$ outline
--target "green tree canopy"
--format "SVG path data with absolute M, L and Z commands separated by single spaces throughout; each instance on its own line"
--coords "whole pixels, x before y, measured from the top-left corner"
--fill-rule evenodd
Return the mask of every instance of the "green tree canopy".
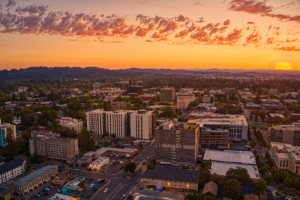
M 266 181 L 262 179 L 259 179 L 258 182 L 255 183 L 255 188 L 254 188 L 258 195 L 262 194 L 265 189 L 266 189 L 267 185 L 266 186 Z
M 242 190 L 242 186 L 240 182 L 235 179 L 231 179 L 231 178 L 226 181 L 225 182 L 223 186 L 223 195 L 226 197 L 232 198 L 234 200 L 238 200 L 241 196 Z
M 226 172 L 226 176 L 231 179 L 235 179 L 239 181 L 240 183 L 244 183 L 249 181 L 250 177 L 247 170 L 245 168 L 237 167 L 236 168 L 236 169 L 231 168 Z

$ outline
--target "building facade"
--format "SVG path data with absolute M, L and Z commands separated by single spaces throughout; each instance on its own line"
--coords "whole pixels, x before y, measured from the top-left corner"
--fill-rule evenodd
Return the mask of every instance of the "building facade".
M 170 162 L 193 167 L 195 166 L 196 159 L 198 150 L 199 132 L 199 126 L 195 123 L 179 123 L 176 119 L 173 121 L 169 121 L 163 124 L 162 129 L 157 129 L 156 134 L 156 145 L 157 149 L 156 154 L 156 158 L 157 162 Z
M 200 173 L 200 171 L 192 170 L 185 170 L 169 169 L 157 167 L 153 170 L 148 170 L 142 175 L 141 180 L 141 184 L 145 187 L 155 187 L 156 190 L 161 191 L 165 190 L 169 191 L 184 192 L 190 191 L 190 192 L 194 191 L 198 192 L 198 184 Z
M 271 140 L 275 141 L 276 142 L 281 142 L 293 145 L 294 146 L 300 146 L 300 125 L 299 127 L 298 123 L 293 123 L 293 125 L 279 125 L 273 126 L 269 128 L 270 136 Z
M 26 171 L 26 161 L 25 161 L 21 158 L 19 157 L 15 159 L 1 165 L 0 170 L 0 184 L 2 184 L 22 174 Z
M 201 119 L 190 120 L 191 122 L 195 122 L 199 123 L 200 133 L 199 141 L 200 145 L 204 147 L 211 146 L 216 146 L 221 144 L 236 143 L 246 143 L 247 141 L 248 124 L 246 119 L 244 115 L 224 115 L 223 119 L 218 117 L 214 118 L 212 115 L 211 118 L 199 118 Z
M 179 100 L 189 99 L 190 101 L 191 102 L 195 100 L 195 94 L 194 96 L 193 92 L 180 92 L 176 93 L 177 102 Z
M 6 123 L 1 123 L 1 118 L 0 121 L 0 147 L 4 147 L 8 144 L 6 144 L 6 140 L 9 128 L 12 129 L 13 133 L 13 137 L 15 141 L 16 137 L 16 126 L 12 124 Z
M 25 195 L 31 192 L 44 184 L 49 181 L 51 181 L 51 178 L 54 178 L 58 173 L 58 166 L 49 165 L 47 166 L 42 168 L 32 173 L 31 173 L 24 177 L 19 179 L 19 180 L 14 183 L 14 190 L 17 194 L 21 195 Z
M 51 131 L 32 131 L 31 134 L 31 138 L 29 139 L 29 143 L 30 151 L 31 155 L 37 154 L 39 158 L 46 159 L 61 161 L 65 161 L 68 163 L 72 163 L 76 158 L 79 154 L 78 143 L 78 139 L 76 138 L 70 138 L 60 137 L 59 134 L 54 134 L 53 135 Z
M 93 84 L 93 90 L 100 89 L 101 89 L 102 85 L 102 83 L 96 82 L 94 83 Z
M 28 92 L 27 91 L 28 88 L 26 87 L 21 86 L 23 87 L 18 87 L 18 93 Z
M 160 91 L 160 101 L 163 102 L 173 102 L 175 99 L 175 89 L 173 88 L 162 88 Z
M 300 147 L 289 144 L 277 142 L 271 142 L 270 145 L 270 151 L 272 156 L 274 160 L 275 166 L 277 170 L 285 171 L 286 172 L 291 171 L 299 175 L 300 175 Z
M 177 99 L 177 109 L 187 109 L 188 106 L 190 102 L 190 99 Z
M 130 93 L 134 93 L 141 94 L 143 93 L 143 86 L 130 86 Z
M 70 128 L 71 130 L 75 130 L 77 134 L 79 134 L 83 128 L 83 121 L 81 120 L 75 119 L 68 117 L 62 117 L 60 120 L 60 124 L 61 126 Z

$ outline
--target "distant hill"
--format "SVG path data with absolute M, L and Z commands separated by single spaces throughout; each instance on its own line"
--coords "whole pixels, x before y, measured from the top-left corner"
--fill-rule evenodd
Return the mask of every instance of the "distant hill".
M 88 67 L 84 68 L 76 67 L 56 67 L 52 68 L 46 67 L 28 67 L 30 68 L 15 70 L 17 69 L 9 70 L 4 70 L 0 71 L 0 80 L 13 80 L 36 79 L 59 79 L 66 78 L 70 79 L 79 78 L 96 78 L 107 77 L 130 76 L 134 76 L 146 74 L 178 75 L 184 75 L 209 74 L 217 74 L 224 73 L 240 75 L 280 75 L 284 74 L 284 76 L 300 76 L 300 71 L 290 71 L 268 70 L 254 70 L 232 69 L 233 70 L 225 69 L 200 69 L 190 70 L 178 69 L 174 70 L 168 69 L 147 69 L 133 68 L 127 69 L 113 70 L 95 67 Z

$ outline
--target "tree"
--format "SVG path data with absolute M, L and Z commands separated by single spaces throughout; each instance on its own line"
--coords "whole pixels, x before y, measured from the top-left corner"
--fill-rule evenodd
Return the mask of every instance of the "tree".
M 156 158 L 152 158 L 151 161 L 155 167 L 156 164 Z
M 257 162 L 257 164 L 258 168 L 263 167 L 265 166 L 264 162 L 260 160 Z
M 278 189 L 279 190 L 283 190 L 283 188 L 282 184 L 279 184 Z
M 147 164 L 147 169 L 154 169 L 156 167 L 152 164 Z
M 257 154 L 257 150 L 255 149 L 253 153 L 256 157 Z
M 280 181 L 280 174 L 278 172 L 274 174 L 272 174 L 272 178 L 275 183 L 279 183 Z
M 255 157 L 255 158 L 257 162 L 260 158 L 259 154 L 256 154 Z
M 286 187 L 290 187 L 292 184 L 293 183 L 291 178 L 287 177 L 286 177 L 283 182 L 283 183 Z
M 238 200 L 240 198 L 242 191 L 242 187 L 240 182 L 235 179 L 229 179 L 224 183 L 223 188 L 223 195 L 227 197 L 232 198 L 234 200 Z
M 185 196 L 184 200 L 202 200 L 202 199 L 199 193 L 195 192 L 191 193 L 189 193 L 189 194 Z
M 205 183 L 201 178 L 199 178 L 198 187 L 198 191 L 202 188 L 204 187 Z
M 259 94 L 257 93 L 256 97 L 253 102 L 256 104 L 260 104 L 261 102 Z
M 226 176 L 230 179 L 235 179 L 239 181 L 240 183 L 244 183 L 249 181 L 250 177 L 247 170 L 245 168 L 237 167 L 236 168 L 236 169 L 231 168 L 226 172 Z
M 206 162 L 206 166 L 211 166 L 212 162 L 212 160 L 210 159 Z
M 266 181 L 262 179 L 259 179 L 258 182 L 255 183 L 255 187 L 254 189 L 258 195 L 258 196 L 264 192 L 262 191 L 265 191 L 267 186 L 266 183 Z
M 79 184 L 80 187 L 84 187 L 85 183 L 85 180 L 81 180 Z
M 115 148 L 122 148 L 122 145 L 118 144 L 115 144 Z
M 263 175 L 267 170 L 268 169 L 264 166 L 263 166 L 259 168 L 259 173 Z
M 132 174 L 136 173 L 135 172 L 136 167 L 136 163 L 132 162 L 128 162 L 127 164 L 126 162 L 124 169 L 126 172 L 130 172 Z
M 200 176 L 202 180 L 206 183 L 210 181 L 211 178 L 211 174 L 209 170 L 208 169 L 204 169 L 200 168 Z
M 33 166 L 31 164 L 27 164 L 27 168 L 29 169 Z
M 272 176 L 269 174 L 265 176 L 264 180 L 269 184 L 272 182 Z
M 251 141 L 250 144 L 251 148 L 254 148 L 256 146 L 256 142 L 255 141 Z
M 296 178 L 293 183 L 293 187 L 299 190 L 300 188 L 300 183 L 299 178 Z
M 82 110 L 78 110 L 75 114 L 75 118 L 78 119 L 84 120 L 86 117 L 85 111 L 84 113 Z
M 18 153 L 18 149 L 16 141 L 14 137 L 14 133 L 12 128 L 11 130 L 10 126 L 7 130 L 7 135 L 5 139 L 6 145 L 4 149 L 4 153 L 7 160 L 8 161 L 14 159 L 14 158 L 17 154 Z
M 206 164 L 203 160 L 200 165 L 201 168 L 205 168 L 206 166 Z
M 81 132 L 78 136 L 79 147 L 83 150 L 90 151 L 91 149 L 91 143 L 90 134 L 86 127 L 83 127 L 83 128 Z
M 287 119 L 289 115 L 289 111 L 287 110 L 286 110 L 283 112 L 283 116 Z

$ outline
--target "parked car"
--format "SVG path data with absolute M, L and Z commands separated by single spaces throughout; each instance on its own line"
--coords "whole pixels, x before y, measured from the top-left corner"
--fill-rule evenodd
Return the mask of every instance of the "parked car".
M 37 193 L 38 194 L 35 194 L 36 197 L 40 197 L 41 195 Z
M 138 182 L 139 181 L 135 181 L 134 185 L 135 183 L 135 186 Z
M 51 186 L 47 186 L 53 189 L 55 187 L 53 185 L 49 185 Z
M 45 192 L 44 195 L 49 195 L 49 193 L 47 192 Z
M 107 193 L 108 192 L 108 188 L 107 187 L 104 191 L 104 193 Z
M 91 181 L 93 180 L 93 177 L 92 177 L 88 180 Z
M 80 169 L 75 169 L 77 171 Z

